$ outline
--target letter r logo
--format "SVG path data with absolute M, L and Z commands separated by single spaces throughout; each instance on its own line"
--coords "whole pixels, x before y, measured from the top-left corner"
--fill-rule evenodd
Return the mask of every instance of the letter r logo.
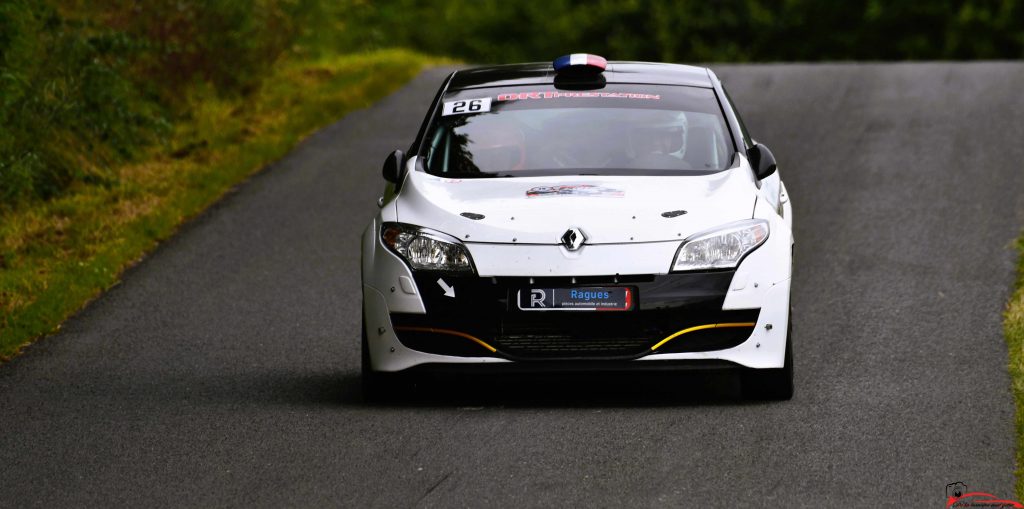
M 530 299 L 530 308 L 539 307 L 546 307 L 544 302 L 546 299 L 546 292 L 541 289 L 532 289 Z

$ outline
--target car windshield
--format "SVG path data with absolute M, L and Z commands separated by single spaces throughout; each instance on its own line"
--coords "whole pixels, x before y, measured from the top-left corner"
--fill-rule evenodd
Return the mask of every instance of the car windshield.
M 623 85 L 610 84 L 599 90 L 575 91 L 559 90 L 551 86 L 533 86 L 469 89 L 450 93 L 443 98 L 441 112 L 430 129 L 420 155 L 429 174 L 448 177 L 507 177 L 549 175 L 697 175 L 718 172 L 729 167 L 734 147 L 713 89 L 684 86 Z

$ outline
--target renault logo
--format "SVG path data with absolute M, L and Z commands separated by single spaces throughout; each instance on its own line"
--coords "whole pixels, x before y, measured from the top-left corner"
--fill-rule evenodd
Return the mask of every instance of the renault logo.
M 566 231 L 561 238 L 561 242 L 569 251 L 576 251 L 584 244 L 587 238 L 583 231 L 575 227 Z

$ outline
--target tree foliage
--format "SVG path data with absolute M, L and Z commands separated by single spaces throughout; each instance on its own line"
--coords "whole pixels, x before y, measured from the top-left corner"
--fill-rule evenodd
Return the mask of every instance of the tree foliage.
M 342 6 L 348 26 L 372 27 L 365 30 L 337 34 L 344 45 L 388 46 L 403 45 L 480 62 L 507 62 L 527 60 L 547 60 L 570 51 L 596 52 L 614 59 L 669 61 L 757 61 L 1015 59 L 1024 58 L 1024 3 L 1014 0 L 852 0 L 832 2 L 817 0 L 625 0 L 514 2 L 492 0 L 396 0 L 385 2 L 359 2 Z

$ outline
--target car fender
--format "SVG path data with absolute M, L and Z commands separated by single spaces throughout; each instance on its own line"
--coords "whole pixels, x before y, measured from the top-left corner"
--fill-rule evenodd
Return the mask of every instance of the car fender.
M 723 305 L 723 309 L 742 309 L 761 308 L 769 291 L 772 287 L 790 279 L 792 272 L 792 235 L 789 221 L 782 218 L 765 200 L 759 200 L 755 207 L 753 217 L 769 221 L 769 237 L 765 242 L 742 260 L 737 269 Z

